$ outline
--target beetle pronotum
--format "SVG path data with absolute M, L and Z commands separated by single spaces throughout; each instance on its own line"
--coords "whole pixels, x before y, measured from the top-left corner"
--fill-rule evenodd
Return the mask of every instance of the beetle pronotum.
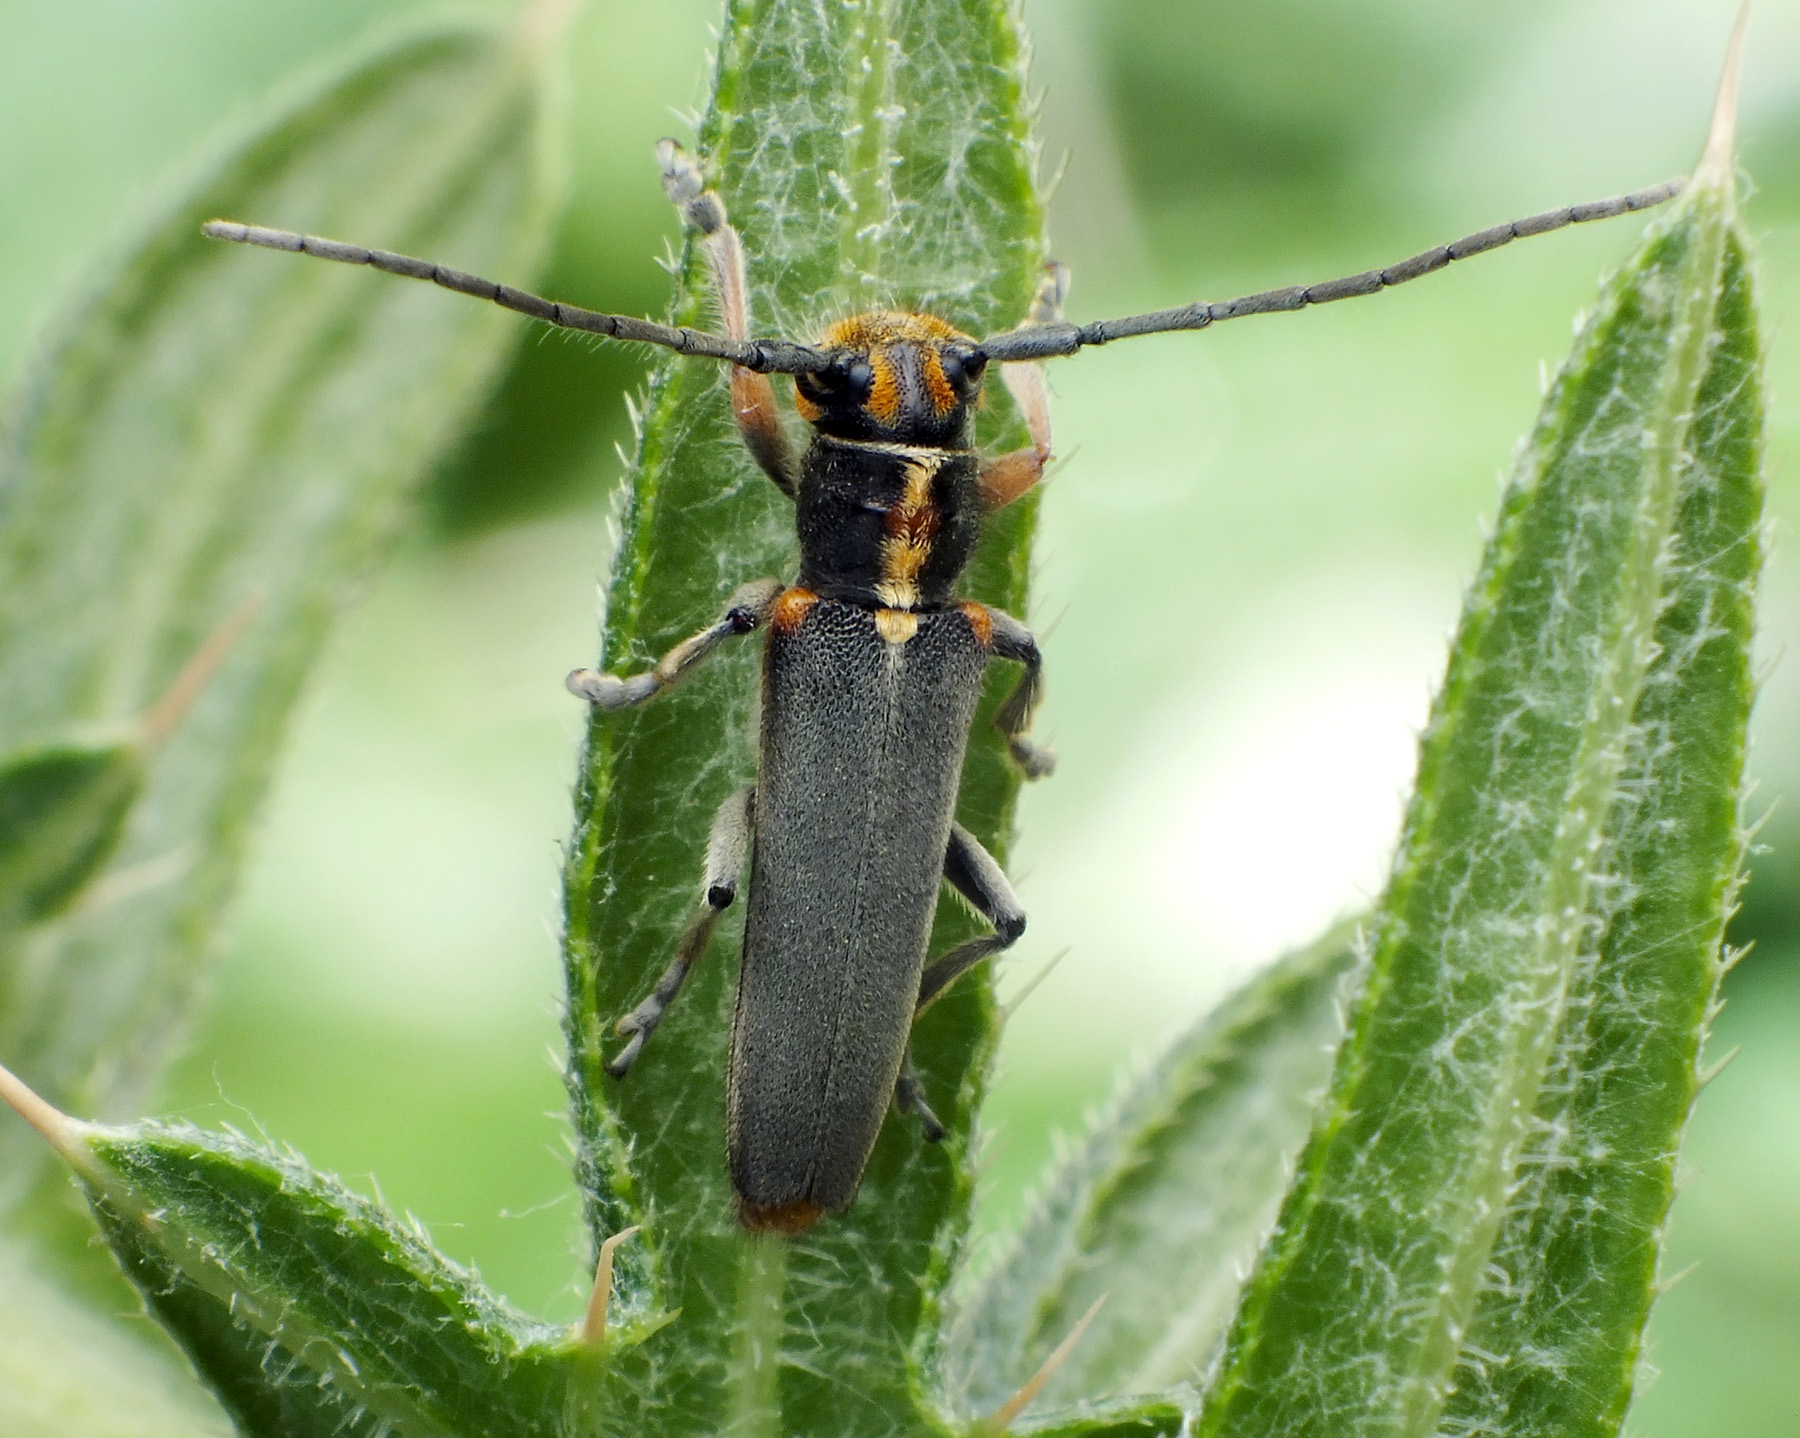
M 795 581 L 753 580 L 735 590 L 719 620 L 671 649 L 651 670 L 625 677 L 577 669 L 568 687 L 601 711 L 642 704 L 681 678 L 731 637 L 766 635 L 759 774 L 718 809 L 707 848 L 700 901 L 654 990 L 617 1025 L 624 1044 L 607 1068 L 623 1079 L 706 948 L 749 863 L 751 881 L 728 1078 L 728 1162 L 740 1220 L 752 1230 L 793 1234 L 850 1205 L 890 1102 L 942 1136 L 907 1059 L 912 1019 L 962 973 L 1016 941 L 1026 918 L 999 865 L 951 815 L 984 666 L 994 657 L 1022 664 L 1024 673 L 994 721 L 1027 778 L 1048 773 L 1053 758 L 1028 737 L 1043 685 L 1038 645 L 1018 619 L 956 595 L 985 513 L 1015 501 L 1039 482 L 1052 451 L 1042 360 L 1109 342 L 1374 293 L 1523 237 L 1648 208 L 1675 195 L 1681 181 L 1496 226 L 1389 266 L 1333 281 L 1079 325 L 1061 319 L 1067 273 L 1050 265 L 1021 327 L 978 340 L 927 314 L 880 310 L 833 323 L 815 344 L 751 336 L 745 251 L 720 199 L 672 140 L 658 147 L 665 189 L 706 251 L 723 327 L 718 334 L 583 310 L 404 255 L 217 219 L 203 227 L 207 236 L 363 265 L 486 299 L 552 325 L 731 364 L 732 406 L 745 447 L 796 507 L 801 564 Z M 996 362 L 1026 421 L 1028 446 L 987 458 L 972 449 L 968 424 L 988 367 Z M 948 881 L 993 927 L 928 964 L 926 948 L 940 883 Z M 793 375 L 796 407 L 813 436 L 796 456 L 769 374 Z

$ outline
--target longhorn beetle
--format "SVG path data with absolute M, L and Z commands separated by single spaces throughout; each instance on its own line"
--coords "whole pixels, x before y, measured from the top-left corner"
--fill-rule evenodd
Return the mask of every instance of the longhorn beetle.
M 209 221 L 206 236 L 371 267 L 489 300 L 548 324 L 729 363 L 732 407 L 745 448 L 794 505 L 801 563 L 796 581 L 755 580 L 734 591 L 718 621 L 672 648 L 651 670 L 626 677 L 576 669 L 568 688 L 603 712 L 646 703 L 734 637 L 765 634 L 760 768 L 754 785 L 730 795 L 712 821 L 699 904 L 654 990 L 616 1026 L 625 1043 L 606 1068 L 623 1080 L 706 947 L 749 862 L 750 888 L 728 1074 L 728 1163 L 740 1221 L 752 1231 L 794 1234 L 851 1204 L 890 1102 L 942 1137 L 908 1057 L 913 1018 L 960 975 L 1018 939 L 1026 918 L 997 861 L 951 816 L 984 667 L 997 657 L 1024 668 L 994 720 L 1025 777 L 1047 775 L 1054 758 L 1027 736 L 1044 687 L 1038 644 L 1017 618 L 956 595 L 986 514 L 1021 497 L 1041 479 L 1052 449 L 1041 360 L 1117 340 L 1375 293 L 1515 239 L 1655 206 L 1679 192 L 1681 181 L 1503 224 L 1380 269 L 1328 282 L 1076 326 L 1060 318 L 1067 272 L 1050 264 L 1023 326 L 979 341 L 926 314 L 876 310 L 834 323 L 815 344 L 750 337 L 745 251 L 720 199 L 674 141 L 658 145 L 664 187 L 706 252 L 724 333 L 715 334 L 574 308 L 411 257 L 236 222 Z M 971 446 L 970 416 L 993 364 L 1024 414 L 1030 445 L 1008 454 L 981 457 Z M 993 927 L 928 964 L 926 948 L 940 882 L 948 881 Z M 813 431 L 802 454 L 793 452 L 769 374 L 793 375 L 796 409 Z

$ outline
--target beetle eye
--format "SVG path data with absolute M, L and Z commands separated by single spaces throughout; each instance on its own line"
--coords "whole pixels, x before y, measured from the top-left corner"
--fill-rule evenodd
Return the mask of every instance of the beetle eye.
M 945 348 L 940 355 L 940 363 L 946 379 L 956 388 L 965 392 L 978 384 L 987 364 L 987 356 L 979 350 L 963 347 Z
M 813 403 L 830 405 L 859 404 L 868 397 L 873 381 L 873 366 L 866 357 L 834 359 L 824 370 L 796 377 L 797 387 Z

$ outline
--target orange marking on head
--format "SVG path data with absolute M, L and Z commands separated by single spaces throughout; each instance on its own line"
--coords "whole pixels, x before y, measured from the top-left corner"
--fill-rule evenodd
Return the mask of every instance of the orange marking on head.
M 740 1200 L 737 1206 L 737 1217 L 742 1227 L 753 1233 L 794 1237 L 807 1230 L 824 1215 L 825 1210 L 807 1198 L 761 1208 Z
M 794 396 L 795 409 L 804 422 L 815 423 L 821 416 L 823 412 L 820 406 L 811 401 L 800 391 L 796 388 Z
M 838 321 L 825 330 L 819 342 L 821 348 L 867 351 L 884 345 L 912 343 L 932 348 L 951 340 L 973 340 L 935 316 L 903 311 L 873 311 Z
M 952 413 L 960 400 L 941 367 L 940 352 L 945 344 L 955 341 L 974 343 L 969 337 L 935 316 L 901 311 L 876 311 L 846 318 L 826 328 L 819 342 L 822 348 L 849 351 L 867 356 L 873 371 L 870 395 L 864 406 L 876 423 L 887 426 L 897 422 L 904 404 L 899 370 L 891 351 L 910 346 L 920 353 L 922 377 L 930 404 L 940 417 Z
M 964 601 L 958 606 L 968 622 L 976 640 L 984 649 L 991 647 L 993 628 L 993 620 L 990 612 L 986 606 L 976 601 Z
M 902 402 L 902 396 L 897 365 L 890 354 L 878 351 L 871 353 L 870 362 L 873 374 L 869 396 L 864 407 L 882 425 L 891 425 L 898 419 Z
M 775 600 L 771 614 L 771 629 L 786 636 L 796 632 L 819 599 L 816 593 L 797 586 L 786 589 Z
M 949 414 L 958 402 L 957 394 L 944 372 L 939 352 L 935 347 L 924 352 L 923 375 L 929 399 L 936 414 L 940 416 Z

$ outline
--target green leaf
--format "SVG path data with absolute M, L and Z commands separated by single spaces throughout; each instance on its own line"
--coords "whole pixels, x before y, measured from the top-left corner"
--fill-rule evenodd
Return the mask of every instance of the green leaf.
M 97 1315 L 37 1272 L 10 1245 L 0 1245 L 0 1432 L 39 1438 L 224 1438 L 230 1427 L 216 1409 L 209 1411 L 194 1386 L 146 1342 L 156 1331 L 143 1324 L 142 1338 L 126 1337 L 119 1325 Z
M 5 944 L 26 927 L 43 922 L 65 909 L 114 853 L 143 784 L 143 754 L 135 735 L 87 738 L 73 737 L 16 753 L 0 761 L 0 944 Z
M 63 838 L 41 833 L 24 873 L 62 875 L 44 894 L 88 878 L 103 850 L 118 839 L 110 903 L 85 905 L 31 939 L 30 958 L 0 997 L 0 1052 L 60 1103 L 92 1114 L 134 1108 L 191 1002 L 198 969 L 231 891 L 288 716 L 329 627 L 394 539 L 418 481 L 452 441 L 521 331 L 515 319 L 411 285 L 204 241 L 200 223 L 222 213 L 427 252 L 474 270 L 529 277 L 553 219 L 553 133 L 537 49 L 484 29 L 425 31 L 386 45 L 293 98 L 270 121 L 214 157 L 69 319 L 34 374 L 0 464 L 0 752 L 59 747 L 84 726 L 119 724 L 145 713 L 220 621 L 261 596 L 248 630 L 146 769 L 134 803 L 129 764 L 100 753 L 85 771 L 87 815 Z M 30 1156 L 7 1133 L 0 1168 L 15 1178 Z
M 1638 701 L 1590 911 L 1600 923 L 1575 957 L 1559 1026 L 1500 1232 L 1440 1428 L 1445 1435 L 1507 1434 L 1511 1438 L 1578 1438 L 1618 1433 L 1640 1368 L 1642 1330 L 1655 1292 L 1664 1218 L 1674 1195 L 1677 1143 L 1700 1086 L 1700 1046 L 1713 1007 L 1723 922 L 1736 887 L 1745 722 L 1753 687 L 1750 644 L 1760 544 L 1760 355 L 1746 254 L 1738 233 L 1727 233 L 1708 363 L 1692 418 L 1680 478 L 1680 507 L 1656 633 L 1656 657 Z
M 84 892 L 97 904 L 119 896 L 94 895 L 91 888 L 124 837 L 127 822 L 144 786 L 148 765 L 207 688 L 261 604 L 255 597 L 239 606 L 185 663 L 168 688 L 144 714 L 128 722 L 74 730 L 0 759 L 0 953 L 14 948 L 26 932 L 67 910 Z M 0 967 L 0 1012 L 23 1011 L 27 1006 L 16 963 Z
M 566 1335 L 525 1320 L 486 1293 L 474 1276 L 438 1256 L 422 1232 L 406 1228 L 296 1157 L 238 1137 L 149 1124 L 111 1130 L 69 1123 L 63 1144 L 88 1192 L 105 1238 L 156 1317 L 179 1339 L 198 1371 L 246 1433 L 301 1438 L 310 1435 L 416 1433 L 558 1435 L 567 1406 L 579 1400 L 569 1381 L 588 1365 L 574 1360 Z
M 565 880 L 570 1078 L 586 1212 L 595 1238 L 641 1221 L 645 1232 L 619 1254 L 623 1303 L 632 1311 L 681 1310 L 642 1381 L 659 1432 L 715 1432 L 732 1411 L 751 1432 L 891 1433 L 918 1404 L 917 1334 L 935 1329 L 935 1304 L 969 1208 L 968 1133 L 994 1040 L 995 1014 L 986 975 L 958 985 L 921 1023 L 915 1051 L 932 1102 L 952 1136 L 930 1148 L 913 1123 L 888 1124 L 852 1211 L 784 1249 L 752 1246 L 735 1229 L 724 1168 L 723 1095 L 737 925 L 727 925 L 625 1084 L 602 1075 L 615 1024 L 662 972 L 697 893 L 707 828 L 716 805 L 753 776 L 757 653 L 745 645 L 640 712 L 599 716 L 590 729 Z M 755 332 L 810 337 L 828 321 L 879 303 L 925 308 L 976 334 L 1016 322 L 1026 311 L 1044 254 L 1026 121 L 1020 34 L 1011 0 L 816 6 L 737 0 L 724 23 L 715 98 L 700 137 L 708 174 L 746 238 Z M 671 360 L 653 378 L 609 596 L 604 665 L 618 672 L 638 668 L 711 619 L 735 584 L 794 569 L 793 508 L 751 464 L 734 435 L 719 366 Z M 1015 781 L 984 719 L 976 723 L 959 818 L 1003 854 Z M 1027 500 L 994 522 L 967 588 L 974 596 L 1020 611 L 1033 506 Z M 1004 399 L 983 415 L 978 438 L 987 447 L 1022 443 L 1022 429 Z M 699 256 L 688 254 L 679 318 L 696 322 L 708 313 Z M 970 932 L 970 919 L 944 904 L 933 944 Z M 742 1355 L 780 1354 L 753 1382 Z
M 1273 1236 L 1247 1290 L 1196 1430 L 1204 1434 L 1616 1433 L 1654 1280 L 1656 1240 L 1716 973 L 1720 927 L 1743 845 L 1736 819 L 1747 703 L 1748 598 L 1758 550 L 1756 350 L 1725 164 L 1715 159 L 1603 292 L 1517 466 L 1422 746 L 1420 780 L 1330 1092 Z
M 1083 1405 L 1040 1421 L 1022 1418 L 1007 1429 L 1007 1433 L 1034 1438 L 1165 1438 L 1179 1432 L 1186 1415 L 1183 1407 L 1172 1402 L 1140 1401 Z
M 1044 1404 L 1164 1391 L 1192 1379 L 1217 1346 L 1259 1244 L 1271 1227 L 1326 1080 L 1342 1025 L 1341 990 L 1355 960 L 1348 925 L 1285 958 L 1208 1015 L 1094 1119 L 1084 1140 L 1061 1165 L 1008 1247 L 964 1302 L 942 1346 L 943 1382 L 970 1418 L 994 1411 L 1029 1377 L 1099 1297 L 1108 1300 L 1044 1392 Z

